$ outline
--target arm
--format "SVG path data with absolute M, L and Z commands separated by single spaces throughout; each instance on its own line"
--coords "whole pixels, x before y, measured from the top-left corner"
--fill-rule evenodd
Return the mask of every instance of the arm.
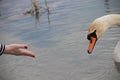
M 24 44 L 15 44 L 5 45 L 1 44 L 1 52 L 0 50 L 1 56 L 3 54 L 7 54 L 19 56 L 26 56 L 35 57 L 35 54 L 31 51 L 30 51 L 26 48 L 28 48 L 28 45 Z

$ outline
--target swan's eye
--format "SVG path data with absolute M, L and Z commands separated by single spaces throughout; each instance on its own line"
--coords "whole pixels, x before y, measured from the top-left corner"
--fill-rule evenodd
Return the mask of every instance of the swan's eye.
M 93 37 L 97 38 L 96 31 L 95 29 L 95 31 L 87 36 L 87 39 L 90 40 L 91 40 L 91 37 Z
M 87 37 L 88 40 L 91 40 L 91 36 L 90 33 Z

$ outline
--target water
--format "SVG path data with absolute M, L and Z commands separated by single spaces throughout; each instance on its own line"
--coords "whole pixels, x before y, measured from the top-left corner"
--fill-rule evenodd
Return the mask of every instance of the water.
M 31 0 L 0 0 L 0 37 L 1 35 L 0 41 L 6 44 L 15 43 L 26 43 L 29 45 L 29 49 L 36 53 L 36 58 L 34 59 L 27 57 L 20 56 L 20 57 L 13 56 L 9 55 L 4 55 L 0 57 L 0 80 L 120 80 L 120 74 L 118 73 L 114 64 L 113 57 L 112 53 L 113 55 L 114 48 L 117 42 L 120 38 L 120 29 L 119 27 L 111 28 L 108 30 L 98 42 L 93 52 L 93 54 L 89 55 L 87 54 L 87 50 L 88 42 L 86 38 L 88 28 L 91 22 L 95 19 L 99 17 L 107 14 L 116 13 L 120 13 L 120 0 L 47 0 L 47 3 L 50 8 L 50 12 L 49 19 L 50 23 L 48 23 L 48 15 L 46 11 L 42 9 L 40 11 L 40 16 L 39 20 L 35 20 L 35 15 L 23 15 L 23 13 L 27 10 L 31 9 Z M 38 5 L 41 6 L 45 7 L 44 0 L 37 0 Z

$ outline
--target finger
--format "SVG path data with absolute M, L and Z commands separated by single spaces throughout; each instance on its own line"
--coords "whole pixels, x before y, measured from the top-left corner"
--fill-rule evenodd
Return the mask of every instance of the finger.
M 19 55 L 22 55 L 31 57 L 35 57 L 35 54 L 33 52 L 26 49 L 20 49 L 19 51 Z
M 20 48 L 27 49 L 28 47 L 28 45 L 26 44 L 13 44 L 13 46 L 17 47 L 15 48 Z

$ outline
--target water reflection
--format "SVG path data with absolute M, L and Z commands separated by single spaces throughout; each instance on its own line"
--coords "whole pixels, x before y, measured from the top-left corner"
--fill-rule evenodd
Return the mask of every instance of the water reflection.
M 109 14 L 110 12 L 109 1 L 110 0 L 105 0 L 106 12 L 107 13 Z
M 45 6 L 46 11 L 47 9 L 48 15 L 47 13 L 48 17 L 48 22 L 50 25 L 50 12 L 49 8 L 47 4 L 47 2 L 48 1 L 44 0 Z
M 38 21 L 39 22 L 40 17 L 47 12 L 48 23 L 50 24 L 50 10 L 48 4 L 47 6 L 47 2 L 48 1 L 44 0 L 45 7 L 41 6 L 38 5 L 36 0 L 33 0 L 32 3 L 31 7 L 33 7 L 22 14 L 25 14 L 23 15 L 32 14 L 30 15 L 35 16 L 35 21 L 36 25 Z M 46 12 L 41 12 L 42 7 L 45 11 Z
M 115 8 L 111 7 L 111 2 L 110 1 L 112 0 L 105 0 L 105 3 L 104 3 L 106 7 L 106 10 L 105 10 L 107 14 L 110 14 L 112 12 L 116 12 L 118 14 L 120 10 L 120 8 L 116 7 Z M 116 1 L 117 3 L 117 0 Z M 114 2 L 113 1 L 113 3 L 114 3 Z M 119 2 L 118 1 L 118 3 L 119 3 Z M 117 7 L 117 4 L 116 5 Z

